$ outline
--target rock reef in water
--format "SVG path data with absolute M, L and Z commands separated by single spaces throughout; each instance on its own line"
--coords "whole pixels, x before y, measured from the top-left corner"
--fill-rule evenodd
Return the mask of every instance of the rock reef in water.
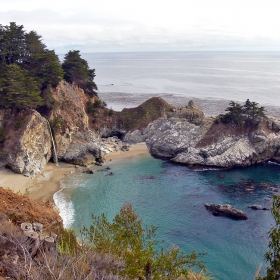
M 231 205 L 227 204 L 222 205 L 218 204 L 207 204 L 207 203 L 203 206 L 215 216 L 223 216 L 236 220 L 247 220 L 248 218 L 245 212 L 242 211 L 235 208 Z

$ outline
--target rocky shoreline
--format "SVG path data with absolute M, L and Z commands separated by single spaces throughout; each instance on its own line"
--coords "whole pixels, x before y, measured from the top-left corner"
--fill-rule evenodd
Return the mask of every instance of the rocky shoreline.
M 206 117 L 203 111 L 199 109 L 193 101 L 189 102 L 187 106 L 177 107 L 170 105 L 160 98 L 153 98 L 137 108 L 131 109 L 125 109 L 123 114 L 118 114 L 114 111 L 103 108 L 93 108 L 94 114 L 89 114 L 88 109 L 89 99 L 80 88 L 72 86 L 62 81 L 53 92 L 53 96 L 59 105 L 46 115 L 40 113 L 32 109 L 26 109 L 19 112 L 5 109 L 0 110 L 0 125 L 5 131 L 5 136 L 1 143 L 0 166 L 5 166 L 17 173 L 32 177 L 41 172 L 46 164 L 57 155 L 59 161 L 86 166 L 90 164 L 101 165 L 106 156 L 113 151 L 129 149 L 129 144 L 146 143 L 152 156 L 169 159 L 173 162 L 190 166 L 201 166 L 227 168 L 249 166 L 270 160 L 280 162 L 280 119 L 273 117 L 268 117 L 255 128 L 242 129 L 230 124 L 219 123 L 215 117 Z M 49 126 L 54 137 L 56 146 L 53 148 Z M 97 112 L 100 119 L 96 126 Z M 139 115 L 139 122 L 134 118 Z

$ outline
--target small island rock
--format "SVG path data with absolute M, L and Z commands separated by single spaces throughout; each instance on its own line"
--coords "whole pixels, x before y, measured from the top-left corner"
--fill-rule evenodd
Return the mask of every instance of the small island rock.
M 213 212 L 211 213 L 215 216 L 225 216 L 235 220 L 247 220 L 248 218 L 245 212 L 242 211 L 235 208 L 231 205 L 227 204 L 222 205 L 218 204 L 210 204 L 206 203 L 204 205 L 208 211 Z

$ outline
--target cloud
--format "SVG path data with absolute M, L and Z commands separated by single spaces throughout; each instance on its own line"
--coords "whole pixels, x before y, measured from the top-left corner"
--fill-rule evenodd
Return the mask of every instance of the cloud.
M 207 0 L 175 0 L 171 1 L 165 0 L 160 1 L 136 0 L 132 1 L 122 0 L 114 1 L 110 0 L 96 1 L 91 2 L 83 0 L 79 0 L 79 4 L 62 0 L 37 1 L 1 0 L 0 22 L 5 25 L 12 21 L 23 25 L 27 31 L 34 30 L 43 37 L 43 41 L 50 49 L 54 49 L 61 54 L 71 49 L 79 49 L 83 52 L 104 51 L 140 51 L 163 50 L 280 50 L 280 22 L 278 14 L 272 8 L 268 7 L 270 2 L 277 3 L 272 0 L 267 0 L 266 5 L 262 5 L 257 1 Z

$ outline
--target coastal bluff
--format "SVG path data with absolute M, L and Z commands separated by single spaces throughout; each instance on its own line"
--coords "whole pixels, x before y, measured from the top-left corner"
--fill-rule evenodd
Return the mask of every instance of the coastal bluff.
M 52 94 L 55 104 L 53 110 L 43 110 L 25 109 L 20 111 L 8 109 L 0 109 L 0 126 L 1 130 L 0 145 L 0 167 L 4 166 L 17 173 L 20 173 L 26 176 L 33 176 L 41 172 L 47 162 L 51 160 L 55 162 L 56 158 L 60 161 L 83 165 L 94 163 L 101 160 L 107 152 L 107 146 L 102 143 L 101 139 L 96 132 L 90 129 L 89 124 L 89 119 L 85 108 L 89 98 L 84 93 L 82 89 L 73 86 L 65 82 L 61 82 L 53 91 Z M 54 136 L 55 148 L 52 143 L 51 135 Z
M 104 160 L 106 155 L 114 150 L 113 144 L 105 139 L 113 137 L 125 145 L 145 142 L 151 155 L 160 158 L 168 159 L 173 162 L 190 166 L 218 167 L 222 168 L 243 167 L 268 161 L 280 162 L 280 119 L 273 117 L 265 117 L 256 127 L 238 127 L 230 123 L 224 124 L 215 117 L 206 117 L 192 100 L 185 106 L 175 107 L 158 97 L 154 97 L 135 108 L 126 108 L 119 112 L 106 108 L 98 97 L 88 97 L 81 88 L 62 81 L 56 88 L 52 89 L 52 96 L 55 103 L 51 110 L 43 110 L 25 109 L 20 111 L 9 109 L 0 109 L 0 165 L 27 176 L 33 176 L 41 172 L 48 161 L 63 161 L 84 166 L 91 164 L 101 164 Z M 55 146 L 51 143 L 53 135 Z
M 127 133 L 125 139 L 129 142 L 134 143 L 138 141 L 145 141 L 151 154 L 156 157 L 169 159 L 173 162 L 190 166 L 215 167 L 223 168 L 244 167 L 269 161 L 280 162 L 280 120 L 274 117 L 267 117 L 254 127 L 239 127 L 231 123 L 224 124 L 215 117 L 205 117 L 192 101 L 184 108 L 180 108 L 172 111 L 164 118 L 160 118 L 152 122 L 144 130 L 137 130 Z M 183 112 L 188 112 L 185 118 Z M 194 112 L 190 112 L 193 108 Z

